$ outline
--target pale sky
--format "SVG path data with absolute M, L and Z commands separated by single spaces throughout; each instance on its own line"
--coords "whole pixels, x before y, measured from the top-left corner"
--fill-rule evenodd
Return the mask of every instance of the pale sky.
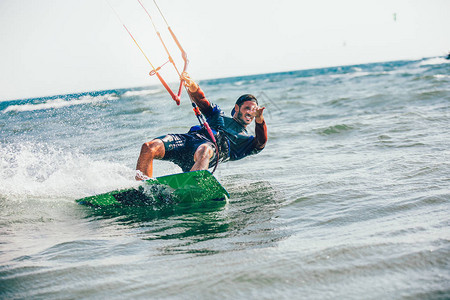
M 450 0 L 225 0 L 159 0 L 158 4 L 188 54 L 190 61 L 189 72 L 194 79 L 205 79 L 384 61 L 410 59 L 445 55 L 450 49 Z M 0 101 L 14 99 L 127 87 L 155 85 L 160 82 L 154 77 L 149 77 L 150 66 L 128 35 L 106 0 L 0 0 Z M 156 67 L 167 60 L 149 19 L 136 0 L 108 0 Z M 151 0 L 142 0 L 163 35 L 167 34 L 166 27 Z M 161 74 L 174 81 L 176 76 L 170 66 L 165 66 Z M 179 58 L 177 49 L 171 48 L 172 56 Z M 168 36 L 165 42 L 173 44 Z

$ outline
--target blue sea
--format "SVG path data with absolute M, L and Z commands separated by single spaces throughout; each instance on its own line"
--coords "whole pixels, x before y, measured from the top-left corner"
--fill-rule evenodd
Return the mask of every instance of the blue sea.
M 209 99 L 228 113 L 240 94 L 253 93 L 266 108 L 265 116 L 269 134 L 268 144 L 260 154 L 220 165 L 214 175 L 230 193 L 227 205 L 217 209 L 174 211 L 144 207 L 125 210 L 97 209 L 76 204 L 76 199 L 134 185 L 135 167 L 141 144 L 165 133 L 184 133 L 197 122 L 187 95 L 183 93 L 181 106 L 177 106 L 163 88 L 149 78 L 150 86 L 0 102 L 0 299 L 450 299 L 450 61 L 438 56 L 418 60 L 377 63 L 199 81 Z M 179 168 L 169 162 L 157 161 L 155 165 L 155 176 L 180 172 Z

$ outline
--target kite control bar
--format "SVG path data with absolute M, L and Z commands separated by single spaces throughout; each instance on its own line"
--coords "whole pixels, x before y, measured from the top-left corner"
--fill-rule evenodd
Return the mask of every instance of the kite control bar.
M 168 61 L 161 66 L 157 68 L 152 70 L 149 74 L 151 76 L 156 75 L 162 84 L 166 89 L 171 96 L 174 101 L 180 106 L 180 98 L 182 90 L 183 85 L 183 81 L 181 79 L 181 74 L 176 65 L 164 41 L 161 36 L 161 35 L 154 22 L 152 17 L 143 4 L 140 0 L 137 0 L 142 7 L 150 19 L 152 23 L 154 29 L 168 56 Z M 180 82 L 177 94 L 171 89 L 162 77 L 158 72 L 164 65 L 169 62 L 172 64 L 177 73 L 180 78 Z M 185 52 L 176 36 L 170 27 L 167 21 L 155 0 L 154 3 L 165 22 L 172 37 L 177 46 L 181 52 L 181 55 L 184 62 L 183 70 L 182 72 L 186 71 L 188 65 L 188 61 L 186 52 Z
M 154 28 L 165 50 L 168 55 L 169 59 L 166 63 L 156 68 L 154 66 L 151 62 L 134 37 L 121 19 L 118 14 L 108 1 L 107 2 L 127 32 L 148 62 L 152 69 L 149 73 L 150 76 L 156 75 L 162 84 L 175 102 L 180 106 L 180 98 L 182 90 L 183 85 L 183 81 L 181 79 L 181 73 L 178 69 L 160 34 L 155 25 L 151 16 L 145 8 L 140 0 L 138 0 L 141 6 L 142 6 L 152 22 Z M 172 64 L 178 74 L 180 81 L 178 91 L 176 94 L 169 86 L 163 78 L 158 72 L 168 61 Z M 158 9 L 161 15 L 168 26 L 169 31 L 176 44 L 180 50 L 184 62 L 183 71 L 186 71 L 188 63 L 187 55 L 176 36 L 168 24 L 164 16 L 154 0 L 154 2 Z

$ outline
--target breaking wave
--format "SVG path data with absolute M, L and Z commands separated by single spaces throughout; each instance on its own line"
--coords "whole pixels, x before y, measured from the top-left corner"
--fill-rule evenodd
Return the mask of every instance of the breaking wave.
M 94 104 L 105 101 L 111 100 L 115 100 L 119 99 L 118 95 L 114 93 L 110 93 L 112 94 L 100 95 L 98 96 L 84 95 L 74 99 L 64 100 L 66 99 L 61 98 L 45 100 L 44 102 L 38 103 L 28 103 L 15 105 L 11 105 L 7 107 L 2 111 L 3 113 L 12 112 L 21 112 L 42 110 L 53 109 L 57 109 L 70 106 L 88 104 Z

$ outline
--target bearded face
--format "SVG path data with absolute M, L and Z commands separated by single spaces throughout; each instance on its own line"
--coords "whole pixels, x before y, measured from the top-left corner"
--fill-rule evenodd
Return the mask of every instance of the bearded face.
M 235 107 L 236 112 L 234 116 L 239 122 L 246 126 L 250 124 L 253 120 L 255 116 L 256 110 L 258 106 L 257 105 L 254 101 L 246 101 L 242 103 L 240 107 L 236 104 Z

